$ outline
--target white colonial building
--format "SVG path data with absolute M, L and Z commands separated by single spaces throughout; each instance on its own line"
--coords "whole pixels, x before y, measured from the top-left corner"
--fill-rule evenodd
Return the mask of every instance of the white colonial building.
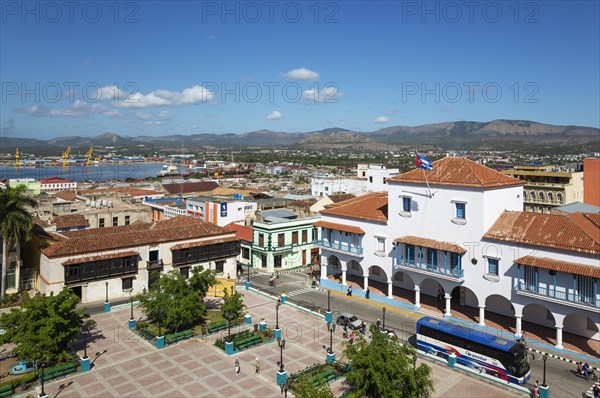
M 153 284 L 160 272 L 166 272 L 172 269 L 177 269 L 187 277 L 192 267 L 202 266 L 206 269 L 214 269 L 219 276 L 236 275 L 236 257 L 240 251 L 239 241 L 233 232 L 204 221 L 184 216 L 151 223 L 137 222 L 132 225 L 56 233 L 38 233 L 37 239 L 43 241 L 40 256 L 39 274 L 36 283 L 36 288 L 42 293 L 57 293 L 67 286 L 71 287 L 84 303 L 89 302 L 104 301 L 107 293 L 109 300 L 123 298 L 140 293 Z
M 73 190 L 77 188 L 77 182 L 57 177 L 51 177 L 49 178 L 45 178 L 40 180 L 40 188 L 41 192 L 50 193 L 69 190 Z
M 350 178 L 342 178 L 333 176 L 319 175 L 311 178 L 311 196 L 320 197 L 327 195 L 344 193 L 358 195 L 370 192 L 387 191 L 387 179 L 398 174 L 400 169 L 389 169 L 384 166 L 368 164 L 359 164 L 357 168 L 357 176 Z
M 442 297 L 445 316 L 452 317 L 452 308 L 476 310 L 478 324 L 486 325 L 486 312 L 512 317 L 515 336 L 522 336 L 522 320 L 554 328 L 556 348 L 563 348 L 562 330 L 599 340 L 600 314 L 600 214 L 580 213 L 568 215 L 535 214 L 523 212 L 523 182 L 467 159 L 447 157 L 433 163 L 433 172 L 417 169 L 387 179 L 388 191 L 371 193 L 333 205 L 321 212 L 322 218 L 316 225 L 321 227 L 321 284 L 325 287 L 340 287 L 328 277 L 336 275 L 345 286 L 350 278 L 360 281 L 364 292 L 371 282 L 387 288 L 387 299 L 392 300 L 402 291 L 413 296 L 412 305 L 418 310 L 421 306 L 422 295 Z

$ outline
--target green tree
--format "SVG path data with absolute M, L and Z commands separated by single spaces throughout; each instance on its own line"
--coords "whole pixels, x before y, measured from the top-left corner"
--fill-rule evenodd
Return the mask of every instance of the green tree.
M 165 274 L 160 275 L 159 279 L 154 283 L 150 289 L 138 296 L 141 305 L 148 317 L 161 326 L 161 332 L 163 326 L 176 332 L 182 327 L 193 324 L 202 320 L 206 312 L 203 297 L 198 290 L 193 289 L 184 276 L 176 268 Z
M 207 294 L 210 287 L 215 286 L 221 283 L 217 281 L 215 271 L 201 267 L 194 267 L 191 271 L 191 275 L 188 281 L 193 290 L 197 290 L 204 299 Z
M 292 385 L 292 389 L 296 398 L 333 398 L 334 396 L 330 389 L 329 384 L 322 379 L 321 379 L 315 384 L 311 376 L 304 374 L 296 381 Z
M 223 317 L 229 321 L 229 326 L 231 326 L 231 322 L 235 320 L 240 319 L 244 310 L 246 306 L 243 302 L 243 295 L 237 291 L 230 293 L 225 288 L 224 293 L 223 302 L 221 306 L 221 312 Z
M 408 344 L 401 344 L 395 339 L 389 339 L 386 334 L 378 332 L 373 324 L 371 330 L 373 337 L 368 343 L 360 334 L 354 344 L 345 346 L 344 355 L 350 362 L 351 372 L 347 373 L 347 382 L 354 390 L 350 393 L 349 397 L 390 398 L 416 398 L 430 396 L 433 391 L 433 384 L 431 378 L 431 369 L 427 364 L 422 364 L 417 368 L 413 370 L 414 364 L 413 359 L 416 355 L 416 349 Z
M 20 359 L 25 359 L 29 362 L 43 361 L 48 357 L 54 362 L 68 361 L 71 357 L 67 348 L 68 344 L 76 339 L 84 325 L 91 325 L 95 324 L 85 309 L 77 310 L 75 305 L 80 301 L 70 288 L 65 288 L 57 295 L 37 295 L 32 298 L 26 298 L 21 308 L 13 308 L 10 312 L 2 314 L 0 321 L 5 331 L 0 337 L 1 344 L 11 342 L 16 345 L 14 350 Z
M 9 255 L 10 249 L 15 247 L 20 244 L 23 240 L 27 240 L 33 227 L 32 217 L 27 207 L 33 208 L 37 207 L 38 203 L 35 199 L 25 194 L 26 187 L 22 185 L 12 188 L 7 188 L 0 191 L 0 235 L 3 241 L 3 253 L 1 278 L 0 297 L 4 300 L 6 289 L 6 278 L 9 261 Z

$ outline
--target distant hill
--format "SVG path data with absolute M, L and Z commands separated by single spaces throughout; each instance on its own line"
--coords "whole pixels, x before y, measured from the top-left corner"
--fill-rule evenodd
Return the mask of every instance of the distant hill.
M 270 147 L 293 146 L 312 148 L 318 147 L 327 148 L 333 145 L 362 148 L 375 147 L 383 147 L 387 144 L 404 146 L 425 145 L 434 145 L 450 149 L 498 149 L 511 148 L 516 145 L 533 146 L 540 145 L 564 147 L 586 146 L 591 150 L 600 150 L 600 129 L 580 126 L 560 126 L 521 120 L 496 120 L 489 122 L 458 121 L 414 126 L 393 126 L 370 132 L 359 132 L 338 127 L 302 133 L 291 133 L 266 130 L 262 130 L 239 134 L 208 134 L 125 137 L 109 132 L 93 137 L 61 137 L 45 141 L 27 138 L 0 137 L 0 148 L 12 151 L 15 146 L 23 147 L 34 147 L 47 146 L 64 148 L 68 146 L 75 148 L 113 146 L 132 146 L 141 144 L 163 148 L 190 148 L 206 146 Z

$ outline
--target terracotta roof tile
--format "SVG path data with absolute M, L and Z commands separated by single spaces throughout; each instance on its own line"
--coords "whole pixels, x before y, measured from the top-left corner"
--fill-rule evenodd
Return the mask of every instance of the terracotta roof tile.
M 257 189 L 246 189 L 230 188 L 226 188 L 218 186 L 214 189 L 211 192 L 212 195 L 229 195 L 240 194 L 244 197 L 245 197 L 252 196 L 250 195 L 264 191 Z
M 383 223 L 387 223 L 388 207 L 388 196 L 387 192 L 373 192 L 351 199 L 331 205 L 326 209 L 321 211 L 321 214 L 337 216 L 378 222 Z
M 466 249 L 463 248 L 459 245 L 447 242 L 413 236 L 403 236 L 403 237 L 394 238 L 394 242 L 409 244 L 417 246 L 425 247 L 430 248 L 457 253 L 466 253 Z
M 302 200 L 296 200 L 289 203 L 288 206 L 292 207 L 309 209 L 312 205 L 313 205 L 318 201 L 315 199 L 306 199 Z
M 168 242 L 203 238 L 211 236 L 216 237 L 220 235 L 227 237 L 233 233 L 226 229 L 201 220 L 185 216 L 181 216 L 167 220 L 163 220 L 152 223 L 134 223 L 133 225 L 64 232 L 60 234 L 66 239 L 41 250 L 47 257 L 55 257 L 112 250 Z
M 542 257 L 528 256 L 524 256 L 514 261 L 515 263 L 537 267 L 552 270 L 579 275 L 587 276 L 595 278 L 600 278 L 600 267 L 581 264 L 551 259 Z
M 238 238 L 247 242 L 252 242 L 252 236 L 253 232 L 252 227 L 248 226 L 244 226 L 237 224 L 231 223 L 233 224 L 228 224 L 225 228 L 232 231 L 235 231 Z
M 41 179 L 40 182 L 42 184 L 61 183 L 69 183 L 73 182 L 73 181 L 65 179 L 58 177 L 54 176 L 56 177 L 52 177 Z
M 360 234 L 364 235 L 366 233 L 359 227 L 353 226 L 324 221 L 319 221 L 312 225 L 317 227 L 321 227 L 339 231 Z
M 68 190 L 70 191 L 62 191 L 58 192 L 53 195 L 56 198 L 62 199 L 63 200 L 72 202 L 76 200 L 76 195 L 77 195 L 76 191 L 72 190 Z
M 234 236 L 230 237 L 200 241 L 186 243 L 175 245 L 170 248 L 171 251 L 176 250 L 195 247 L 218 244 L 223 243 L 236 241 L 240 240 L 237 237 Z
M 114 253 L 104 255 L 92 256 L 85 257 L 74 259 L 68 260 L 62 263 L 63 266 L 98 261 L 110 259 L 130 257 L 139 255 L 138 251 L 128 251 L 124 252 Z
M 217 182 L 211 181 L 205 181 L 203 182 L 190 182 L 178 183 L 162 184 L 163 188 L 170 194 L 177 194 L 200 193 L 206 193 L 211 192 L 220 186 Z
M 415 169 L 408 172 L 391 177 L 386 180 L 389 182 L 402 182 L 422 184 L 439 185 L 464 186 L 486 188 L 492 188 L 506 186 L 513 186 L 524 185 L 524 182 L 516 178 L 508 176 L 466 158 L 456 157 L 447 157 L 433 162 L 432 171 L 425 171 L 421 169 Z M 428 178 L 426 183 L 425 176 Z
M 599 218 L 593 213 L 577 213 L 565 215 L 505 211 L 483 237 L 489 239 L 521 243 L 530 245 L 600 255 L 600 237 Z
M 334 194 L 332 195 L 328 195 L 329 198 L 335 203 L 336 203 L 350 199 L 357 197 L 353 194 Z
M 69 228 L 74 227 L 89 227 L 90 225 L 88 221 L 83 214 L 74 213 L 72 214 L 67 214 L 53 217 L 54 223 L 57 229 Z
M 79 194 L 84 195 L 104 194 L 115 193 L 123 195 L 131 196 L 136 197 L 147 196 L 162 195 L 162 192 L 147 189 L 143 189 L 132 187 L 112 187 L 110 188 L 101 188 L 93 189 L 79 190 Z

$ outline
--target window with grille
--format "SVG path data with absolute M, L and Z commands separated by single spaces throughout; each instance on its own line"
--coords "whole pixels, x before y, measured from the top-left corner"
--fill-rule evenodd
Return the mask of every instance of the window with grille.
M 595 281 L 592 277 L 580 275 L 576 275 L 577 297 L 576 301 L 582 302 L 583 303 L 594 304 L 594 285 Z
M 498 276 L 499 274 L 499 260 L 494 258 L 489 258 L 487 259 L 488 267 L 487 273 L 490 275 Z
M 535 292 L 536 290 L 536 267 L 529 266 L 525 266 L 524 273 L 524 283 L 525 289 L 531 291 Z
M 122 290 L 128 290 L 133 288 L 133 278 L 123 278 L 122 281 Z
M 429 248 L 427 251 L 427 263 L 433 268 L 437 268 L 437 249 L 433 249 Z
M 283 233 L 279 233 L 281 234 L 278 234 L 278 246 L 284 246 L 285 242 L 285 235 Z
M 460 219 L 466 219 L 466 204 L 464 203 L 455 203 L 455 218 Z
M 112 226 L 114 227 L 118 226 L 118 217 L 113 217 L 112 220 Z
M 402 199 L 403 211 L 406 212 L 410 212 L 411 210 L 411 198 L 409 197 L 403 197 Z
M 292 234 L 292 242 L 293 244 L 297 244 L 298 242 L 298 231 L 293 231 Z
M 414 262 L 415 260 L 415 246 L 413 245 L 408 245 L 408 243 L 405 247 L 406 255 L 406 260 L 410 262 Z

